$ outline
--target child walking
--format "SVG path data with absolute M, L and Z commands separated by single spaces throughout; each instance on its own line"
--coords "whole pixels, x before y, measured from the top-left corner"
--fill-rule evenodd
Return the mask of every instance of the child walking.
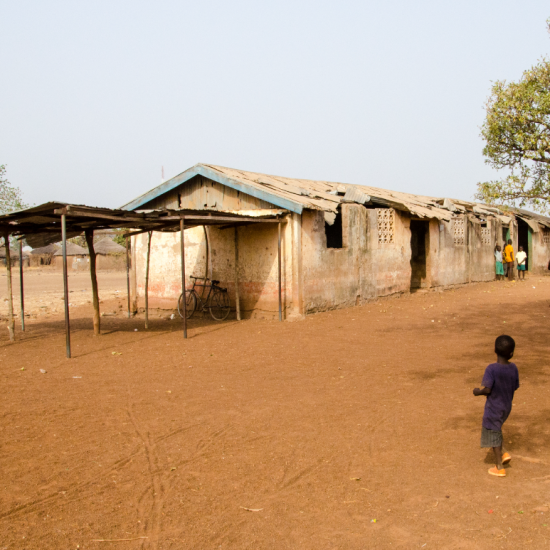
M 495 258 L 495 262 L 496 280 L 504 280 L 504 276 L 503 259 L 502 253 L 500 245 L 497 244 L 494 252 Z
M 521 245 L 518 252 L 516 256 L 517 264 L 518 276 L 518 280 L 525 280 L 525 276 L 527 255 Z
M 503 465 L 511 462 L 511 455 L 507 452 L 503 452 L 503 445 L 502 426 L 511 412 L 513 396 L 515 392 L 519 387 L 519 374 L 516 365 L 510 361 L 514 354 L 515 342 L 510 336 L 502 335 L 495 340 L 495 352 L 497 356 L 497 362 L 488 365 L 483 376 L 482 387 L 473 389 L 474 396 L 487 395 L 482 424 L 481 443 L 481 448 L 492 448 L 494 453 L 496 465 L 488 470 L 488 474 L 500 477 L 507 476 Z

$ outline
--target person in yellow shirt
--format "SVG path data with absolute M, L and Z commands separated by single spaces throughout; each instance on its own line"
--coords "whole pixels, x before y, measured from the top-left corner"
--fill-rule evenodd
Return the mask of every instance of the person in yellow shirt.
M 506 247 L 504 249 L 503 260 L 505 264 L 505 271 L 507 276 L 509 280 L 514 280 L 514 271 L 515 257 L 511 239 L 508 239 Z

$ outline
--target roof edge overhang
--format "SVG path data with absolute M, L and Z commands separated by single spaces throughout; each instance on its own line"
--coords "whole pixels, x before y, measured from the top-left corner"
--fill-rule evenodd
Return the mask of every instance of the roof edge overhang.
M 172 178 L 121 207 L 121 209 L 128 210 L 135 210 L 152 200 L 166 193 L 187 182 L 194 177 L 198 175 L 208 178 L 220 184 L 262 200 L 279 207 L 298 214 L 302 214 L 303 205 L 297 203 L 276 195 L 250 186 L 223 175 L 217 171 L 202 164 L 198 164 Z

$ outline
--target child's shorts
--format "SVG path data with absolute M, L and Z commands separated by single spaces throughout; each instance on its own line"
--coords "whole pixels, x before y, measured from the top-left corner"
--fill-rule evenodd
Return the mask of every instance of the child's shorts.
M 481 448 L 487 448 L 498 447 L 502 445 L 503 438 L 502 431 L 498 431 L 487 429 L 482 426 L 481 439 Z
M 496 271 L 496 275 L 504 275 L 504 271 L 503 264 L 502 262 L 496 261 L 495 264 Z
M 523 263 L 522 265 L 518 265 L 517 268 L 518 271 L 526 271 L 526 267 Z

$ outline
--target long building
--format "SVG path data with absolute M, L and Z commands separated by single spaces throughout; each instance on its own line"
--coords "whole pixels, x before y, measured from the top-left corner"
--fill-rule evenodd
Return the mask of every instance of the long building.
M 516 250 L 520 244 L 528 254 L 528 270 L 538 274 L 547 273 L 550 256 L 550 218 L 519 209 L 509 210 L 461 200 L 414 195 L 361 185 L 287 178 L 204 164 L 198 164 L 125 205 L 126 210 L 172 210 L 235 213 L 258 217 L 278 215 L 285 221 L 282 227 L 282 293 L 285 318 L 299 317 L 312 312 L 360 304 L 378 297 L 432 288 L 441 288 L 494 279 L 494 247 L 511 237 Z M 238 276 L 241 307 L 247 316 L 274 317 L 278 310 L 278 224 L 247 224 L 237 228 L 195 227 L 185 231 L 187 285 L 192 284 L 191 276 L 208 276 L 228 288 L 232 303 L 235 299 L 235 252 L 238 247 Z M 166 234 L 154 233 L 151 243 L 149 297 L 152 306 L 174 308 L 181 288 L 180 241 L 177 233 Z M 143 300 L 147 235 L 133 236 L 132 253 L 136 302 Z

